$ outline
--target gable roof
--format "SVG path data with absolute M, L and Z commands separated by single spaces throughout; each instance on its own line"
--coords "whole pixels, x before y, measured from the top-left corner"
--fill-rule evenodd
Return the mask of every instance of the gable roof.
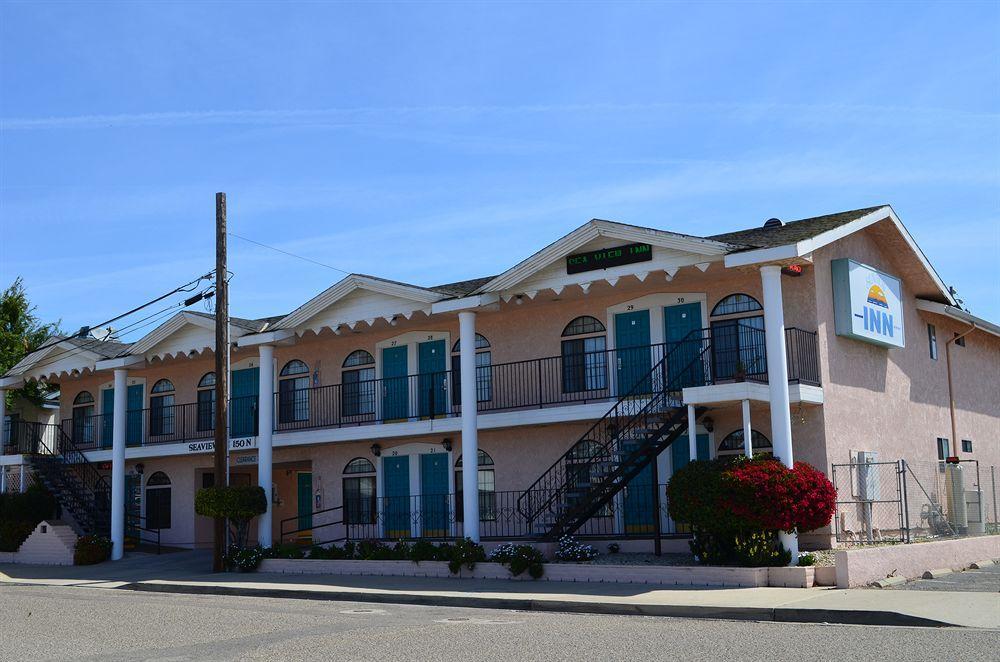
M 608 237 L 634 243 L 647 243 L 656 246 L 710 256 L 721 256 L 732 250 L 731 244 L 710 238 L 705 238 L 599 219 L 593 219 L 478 287 L 474 293 L 497 292 L 510 288 L 561 258 L 571 254 L 589 242 L 599 237 Z
M 30 352 L 4 374 L 11 376 L 23 375 L 37 368 L 62 363 L 61 368 L 52 374 L 60 374 L 76 369 L 81 371 L 94 369 L 94 365 L 98 361 L 115 357 L 126 351 L 130 345 L 112 340 L 102 340 L 91 337 L 81 338 L 77 336 L 69 336 L 55 335 L 46 340 L 41 349 Z
M 713 235 L 708 238 L 714 240 L 742 246 L 741 250 L 779 246 L 797 242 L 815 237 L 825 232 L 839 227 L 868 215 L 881 209 L 889 209 L 888 204 L 791 221 L 775 227 L 760 227 Z
M 427 288 L 362 274 L 351 274 L 279 320 L 269 327 L 275 329 L 289 329 L 302 325 L 343 298 L 358 290 L 364 290 L 410 300 L 422 306 L 436 302 L 449 296 L 437 289 Z

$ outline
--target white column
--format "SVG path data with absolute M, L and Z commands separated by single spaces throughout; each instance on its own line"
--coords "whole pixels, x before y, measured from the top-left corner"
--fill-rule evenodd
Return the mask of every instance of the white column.
M 794 462 L 792 447 L 790 405 L 783 311 L 783 301 L 781 281 L 781 266 L 769 265 L 761 267 L 765 329 L 765 338 L 768 372 L 771 426 L 773 450 L 775 457 L 791 468 Z M 792 552 L 791 565 L 797 565 L 798 557 L 798 543 L 796 534 L 780 533 L 779 537 L 783 546 Z
M 465 536 L 476 542 L 480 541 L 479 526 L 478 464 L 478 433 L 475 355 L 476 351 L 475 312 L 462 310 L 459 314 L 460 330 L 460 371 L 461 393 L 463 479 L 463 519 Z
M 6 485 L 7 467 L 4 465 L 0 465 L 0 495 L 6 494 Z
M 746 458 L 752 458 L 753 454 L 752 439 L 752 431 L 750 409 L 750 400 L 745 398 L 742 402 L 742 411 L 743 433 Z
M 27 491 L 26 470 L 25 465 L 22 458 L 22 464 L 20 465 L 19 484 L 19 492 L 23 493 Z
M 692 461 L 697 460 L 697 444 L 696 421 L 695 405 L 687 405 L 688 428 L 689 458 Z
M 114 370 L 114 386 L 112 444 L 112 468 L 111 485 L 112 491 L 111 518 L 112 560 L 120 560 L 124 556 L 125 510 L 125 465 L 127 389 L 127 369 L 120 368 Z
M 267 503 L 267 510 L 259 517 L 258 542 L 263 547 L 272 547 L 272 437 L 274 414 L 274 347 L 269 345 L 261 345 L 259 349 L 260 361 L 260 370 L 258 404 L 258 485 L 264 489 Z

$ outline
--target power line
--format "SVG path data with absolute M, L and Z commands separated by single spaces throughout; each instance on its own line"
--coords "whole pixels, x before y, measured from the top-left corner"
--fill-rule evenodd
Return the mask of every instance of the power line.
M 227 232 L 228 235 L 242 240 L 283 254 L 298 259 L 342 273 L 350 276 L 352 272 L 347 271 L 339 268 L 310 258 L 295 254 L 285 250 L 256 241 L 231 232 Z

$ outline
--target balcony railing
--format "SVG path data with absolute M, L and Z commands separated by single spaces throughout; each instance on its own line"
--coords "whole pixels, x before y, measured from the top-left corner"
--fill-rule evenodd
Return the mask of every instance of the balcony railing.
M 652 395 L 672 376 L 649 373 L 666 355 L 665 371 L 685 370 L 684 385 L 699 386 L 740 381 L 767 382 L 767 356 L 764 330 L 742 323 L 695 330 L 679 342 L 555 356 L 476 367 L 477 410 L 484 413 L 510 411 L 614 400 L 619 393 L 646 389 Z M 279 432 L 434 419 L 460 415 L 462 409 L 459 373 L 451 370 L 283 391 L 274 394 L 274 431 Z M 132 446 L 206 440 L 214 437 L 214 403 L 168 404 L 126 412 L 126 444 Z M 820 385 L 816 333 L 790 327 L 785 331 L 789 382 Z M 111 448 L 112 416 L 101 414 L 64 420 L 61 425 L 81 449 Z M 257 435 L 258 400 L 256 395 L 231 399 L 229 433 L 231 439 Z M 700 355 L 704 359 L 693 366 L 690 358 Z
M 281 542 L 310 541 L 313 545 L 341 541 L 419 539 L 447 540 L 464 537 L 462 495 L 454 493 L 348 499 L 341 505 L 288 518 L 281 523 Z M 682 533 L 669 518 L 664 484 L 654 492 L 653 484 L 631 485 L 586 522 L 574 535 L 583 538 L 628 538 L 645 539 Z M 480 509 L 480 536 L 486 540 L 534 539 L 544 535 L 557 513 L 542 513 L 530 521 L 517 509 L 517 501 L 524 491 L 481 491 L 479 495 Z

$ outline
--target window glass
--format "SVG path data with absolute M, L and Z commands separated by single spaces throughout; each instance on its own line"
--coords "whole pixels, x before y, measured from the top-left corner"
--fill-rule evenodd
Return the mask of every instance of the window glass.
M 305 363 L 299 360 L 293 360 L 288 362 L 280 372 L 278 405 L 279 409 L 279 424 L 286 424 L 307 421 L 309 420 L 309 401 L 310 397 L 308 367 Z
M 372 463 L 364 458 L 355 458 L 348 463 L 344 470 L 344 477 L 342 481 L 344 505 L 344 523 L 349 525 L 373 524 L 375 520 L 376 506 L 376 484 L 375 469 Z
M 945 438 L 937 438 L 937 448 L 938 460 L 946 460 L 949 456 L 949 439 Z
M 753 297 L 742 293 L 738 293 L 727 296 L 717 303 L 711 312 L 711 316 L 717 316 L 750 312 L 763 310 L 762 305 Z
M 497 499 L 496 492 L 494 462 L 490 456 L 483 450 L 478 450 L 477 482 L 479 497 L 479 512 L 481 521 L 495 521 L 497 512 Z M 462 456 L 455 463 L 456 505 L 455 509 L 457 521 L 463 521 L 464 517 L 463 499 Z
M 476 392 L 477 402 L 487 402 L 493 399 L 492 389 L 493 379 L 491 351 L 482 351 L 490 348 L 490 342 L 478 332 L 476 338 L 475 370 L 476 374 Z M 456 406 L 461 405 L 461 381 L 460 350 L 460 341 L 456 341 L 453 347 L 451 375 L 452 403 Z
M 375 411 L 375 393 L 376 389 L 374 359 L 370 353 L 364 350 L 356 350 L 347 356 L 343 364 L 344 368 L 355 368 L 342 370 L 341 403 L 342 416 L 349 417 L 360 417 L 372 415 Z
M 171 392 L 175 390 L 173 385 L 171 381 L 166 379 L 161 379 L 155 383 L 150 393 L 158 393 Z
M 94 403 L 94 399 L 91 393 L 87 391 L 80 391 L 74 399 L 73 405 L 90 404 Z
M 738 429 L 726 435 L 718 447 L 718 455 L 728 455 L 741 454 L 745 453 L 744 433 L 742 429 Z M 752 448 L 753 454 L 771 454 L 773 449 L 771 441 L 763 434 L 757 430 L 751 430 Z
M 215 386 L 216 382 L 215 374 L 211 372 L 204 375 L 199 382 L 198 386 L 199 388 L 210 387 Z
M 592 333 L 605 332 L 606 330 L 603 324 L 595 318 L 590 316 L 581 316 L 571 321 L 564 329 L 562 336 L 565 337 Z
M 929 350 L 929 355 L 932 360 L 938 360 L 938 349 L 936 335 L 936 327 L 932 324 L 928 324 L 927 327 Z
M 606 342 L 604 335 L 587 338 L 564 340 L 561 344 L 563 393 L 571 393 L 607 389 L 607 365 Z
M 167 529 L 171 527 L 171 483 L 169 477 L 164 472 L 156 472 L 147 479 L 146 500 L 146 527 L 152 529 Z
M 962 440 L 962 451 L 966 453 L 973 453 L 973 445 L 971 440 Z

